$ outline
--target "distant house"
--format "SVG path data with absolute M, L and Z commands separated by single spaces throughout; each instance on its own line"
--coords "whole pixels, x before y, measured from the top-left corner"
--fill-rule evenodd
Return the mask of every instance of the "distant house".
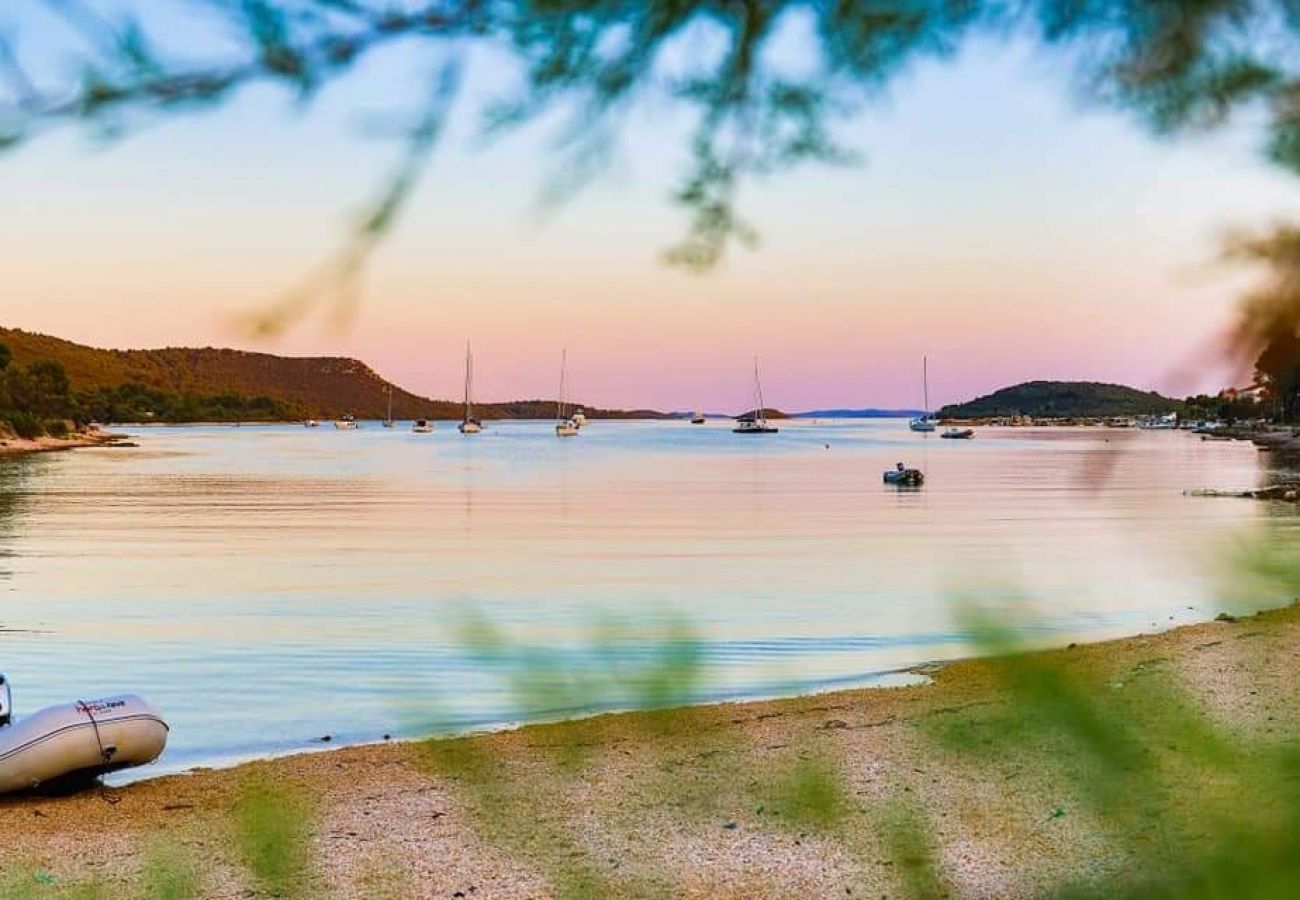
M 1240 401 L 1256 403 L 1262 402 L 1268 398 L 1269 390 L 1266 385 L 1255 384 L 1245 388 L 1228 388 L 1220 392 L 1219 398 L 1231 401 Z

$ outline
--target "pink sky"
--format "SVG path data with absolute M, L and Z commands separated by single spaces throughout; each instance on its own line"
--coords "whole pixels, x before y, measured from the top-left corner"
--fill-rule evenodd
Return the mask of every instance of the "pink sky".
M 335 245 L 347 216 L 389 165 L 393 147 L 354 137 L 358 95 L 345 92 L 308 115 L 286 116 L 283 96 L 251 91 L 229 110 L 162 126 L 105 151 L 72 134 L 55 135 L 0 161 L 0 246 L 6 247 L 0 322 L 100 346 L 225 345 L 287 354 L 355 355 L 411 390 L 442 398 L 459 394 L 464 341 L 475 343 L 479 395 L 484 401 L 554 395 L 561 347 L 568 347 L 574 396 L 600 406 L 735 410 L 748 403 L 751 357 L 761 356 L 768 403 L 785 408 L 919 405 L 921 356 L 929 353 L 935 405 L 1034 378 L 1107 380 L 1182 393 L 1220 385 L 1226 374 L 1209 370 L 1199 384 L 1169 378 L 1227 322 L 1243 278 L 1212 265 L 1225 227 L 1262 224 L 1300 209 L 1300 186 L 1261 163 L 1248 134 L 1160 145 L 1117 116 L 1074 108 L 1062 79 L 1042 78 L 1030 53 L 974 47 L 952 64 L 924 68 L 844 132 L 868 157 L 862 168 L 805 171 L 752 188 L 741 201 L 764 235 L 760 251 L 735 255 L 718 271 L 700 278 L 662 267 L 656 253 L 680 234 L 683 221 L 664 199 L 679 168 L 681 123 L 645 116 L 631 123 L 623 153 L 605 178 L 564 210 L 540 220 L 534 202 L 546 174 L 546 142 L 532 133 L 477 154 L 452 144 L 439 157 L 399 229 L 373 262 L 356 319 L 342 328 L 315 313 L 275 341 L 258 341 L 234 326 L 234 316 L 276 297 Z

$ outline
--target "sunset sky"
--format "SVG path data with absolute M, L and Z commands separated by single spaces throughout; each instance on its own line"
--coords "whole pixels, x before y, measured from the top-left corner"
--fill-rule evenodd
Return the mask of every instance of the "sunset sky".
M 337 244 L 352 213 L 390 168 L 399 147 L 368 132 L 419 93 L 410 86 L 428 67 L 407 49 L 367 65 L 304 109 L 278 88 L 249 89 L 224 109 L 153 125 L 121 142 L 105 145 L 83 130 L 64 129 L 0 158 L 1 323 L 105 347 L 225 345 L 283 353 L 358 356 L 411 391 L 442 397 L 458 395 L 464 341 L 473 340 L 481 400 L 554 395 L 561 348 L 568 347 L 572 393 L 590 405 L 733 411 L 748 402 L 751 357 L 761 356 L 766 400 L 780 408 L 919 405 L 921 356 L 929 353 L 935 405 L 1034 378 L 1107 380 L 1181 393 L 1222 386 L 1223 371 L 1189 379 L 1183 373 L 1228 319 L 1244 277 L 1215 263 L 1224 230 L 1300 214 L 1300 183 L 1258 161 L 1256 134 L 1246 129 L 1161 144 L 1124 116 L 1082 106 L 1067 74 L 1028 43 L 975 42 L 952 60 L 916 67 L 839 132 L 866 157 L 858 168 L 802 170 L 747 189 L 741 204 L 764 237 L 758 252 L 739 251 L 714 273 L 699 277 L 663 267 L 657 255 L 684 230 L 684 219 L 666 198 L 682 165 L 689 120 L 665 104 L 645 103 L 627 124 L 618 157 L 589 190 L 559 210 L 539 214 L 538 196 L 553 168 L 552 129 L 537 127 L 485 148 L 476 143 L 469 115 L 459 118 L 396 233 L 375 258 L 356 317 L 343 326 L 315 313 L 275 340 L 256 340 L 236 325 L 237 315 L 273 301 Z M 57 68 L 61 36 L 21 4 L 0 12 L 0 28 L 21 31 L 24 57 Z M 505 92 L 517 76 L 503 60 L 481 52 L 472 61 L 469 96 Z

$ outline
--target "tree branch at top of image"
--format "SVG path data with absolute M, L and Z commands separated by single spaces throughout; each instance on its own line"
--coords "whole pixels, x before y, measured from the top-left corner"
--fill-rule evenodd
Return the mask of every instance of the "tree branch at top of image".
M 1268 131 L 1262 151 L 1283 168 L 1300 173 L 1300 17 L 1290 0 L 994 0 L 547 0 L 411 0 L 192 0 L 186 7 L 223 48 L 206 56 L 170 37 L 157 5 L 123 0 L 46 0 L 37 4 L 63 28 L 71 59 L 62 76 L 34 72 L 23 60 L 30 21 L 0 33 L 0 147 L 20 147 L 66 124 L 82 123 L 107 140 L 129 133 L 147 122 L 220 107 L 252 84 L 279 84 L 302 106 L 316 102 L 324 87 L 352 76 L 363 60 L 415 45 L 437 71 L 435 96 L 418 111 L 395 175 L 385 179 L 338 251 L 252 322 L 259 331 L 278 331 L 333 292 L 342 313 L 353 306 L 357 280 L 374 249 L 391 233 L 437 142 L 462 79 L 446 80 L 451 60 L 473 45 L 505 51 L 524 75 L 518 96 L 484 103 L 475 111 L 489 135 L 510 131 L 557 111 L 568 115 L 553 153 L 561 162 L 543 193 L 551 199 L 568 197 L 597 172 L 629 109 L 649 98 L 665 99 L 694 115 L 687 162 L 671 198 L 687 215 L 686 235 L 662 255 L 671 264 L 702 272 L 718 267 L 732 246 L 756 246 L 759 229 L 738 210 L 744 186 L 806 163 L 841 164 L 857 158 L 835 139 L 835 127 L 920 60 L 949 57 L 973 34 L 1033 37 L 1046 55 L 1077 73 L 1082 99 L 1133 112 L 1157 134 L 1174 135 L 1217 127 L 1246 111 Z M 796 24 L 806 43 L 806 65 L 794 72 L 772 48 Z M 416 97 L 427 89 L 415 81 L 402 89 Z

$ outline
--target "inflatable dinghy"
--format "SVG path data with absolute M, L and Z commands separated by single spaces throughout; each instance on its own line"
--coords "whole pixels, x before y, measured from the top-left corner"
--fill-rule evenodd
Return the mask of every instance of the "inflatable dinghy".
M 164 750 L 169 727 L 153 708 L 138 696 L 129 694 L 47 707 L 18 721 L 13 721 L 9 681 L 0 674 L 0 794 L 31 789 L 50 782 L 68 778 L 92 778 L 105 773 L 147 764 L 156 760 Z

